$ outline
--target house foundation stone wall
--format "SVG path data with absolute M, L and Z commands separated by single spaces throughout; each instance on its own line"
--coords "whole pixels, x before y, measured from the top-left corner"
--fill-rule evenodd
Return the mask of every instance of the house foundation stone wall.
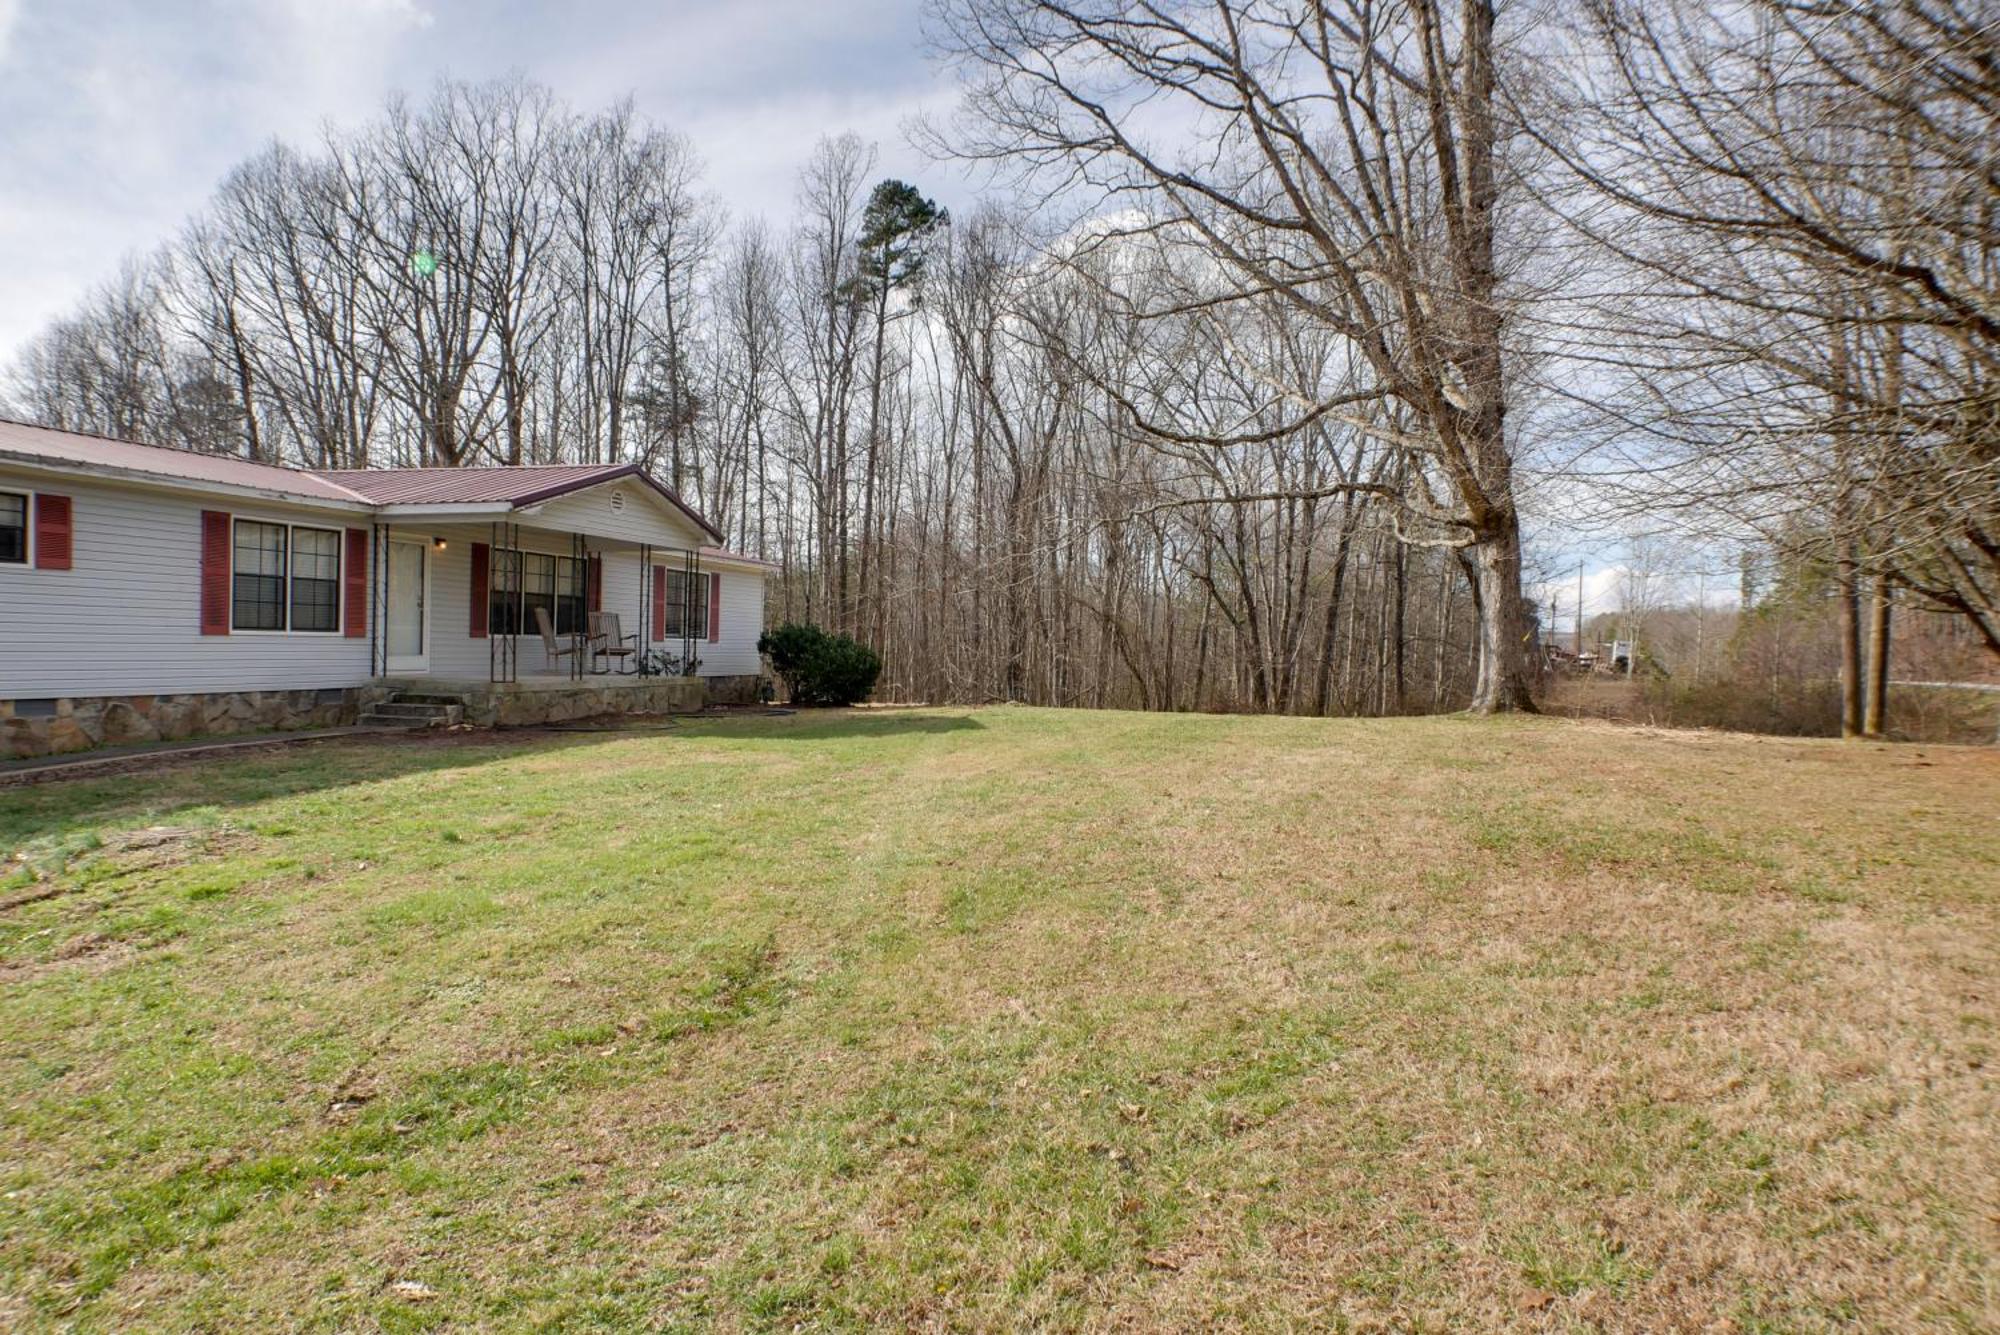
M 105 746 L 257 732 L 346 726 L 355 722 L 359 709 L 359 692 L 352 688 L 191 694 L 169 694 L 0 700 L 0 760 L 63 754 Z
M 708 703 L 722 705 L 754 705 L 762 702 L 767 679 L 759 673 L 745 675 L 715 676 L 705 678 Z
M 593 684 L 587 679 L 558 688 L 512 689 L 504 685 L 490 689 L 456 687 L 451 693 L 464 700 L 464 721 L 481 726 L 531 726 L 620 714 L 655 714 L 699 712 L 706 698 L 704 678 L 674 677 L 647 684 Z

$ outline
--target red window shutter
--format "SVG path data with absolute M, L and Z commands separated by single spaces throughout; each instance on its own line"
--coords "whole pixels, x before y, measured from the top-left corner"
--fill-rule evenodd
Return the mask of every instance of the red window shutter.
M 227 512 L 203 511 L 201 517 L 200 631 L 203 636 L 228 635 L 230 630 L 231 556 L 231 519 Z
M 712 572 L 709 576 L 707 640 L 712 643 L 719 641 L 720 626 L 721 574 Z
M 369 534 L 366 530 L 349 528 L 346 532 L 345 565 L 343 571 L 345 606 L 344 632 L 346 637 L 359 638 L 367 634 L 367 574 Z
M 72 569 L 72 506 L 70 497 L 38 492 L 34 497 L 35 565 L 39 569 L 66 570 Z
M 585 574 L 586 582 L 587 607 L 590 612 L 602 612 L 602 579 L 603 571 L 601 555 L 594 554 L 587 557 Z
M 661 566 L 654 566 L 652 572 L 652 640 L 662 641 L 666 638 L 664 629 L 666 605 L 666 569 Z
M 487 544 L 472 543 L 471 548 L 470 602 L 470 638 L 487 638 L 490 598 L 490 550 Z

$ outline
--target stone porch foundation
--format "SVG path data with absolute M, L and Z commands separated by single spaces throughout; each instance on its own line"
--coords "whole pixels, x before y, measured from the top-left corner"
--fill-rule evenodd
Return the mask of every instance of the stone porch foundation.
M 707 704 L 715 705 L 753 705 L 762 703 L 767 678 L 757 674 L 730 676 L 714 676 L 702 678 L 706 685 Z
M 449 697 L 463 701 L 465 722 L 479 726 L 534 726 L 606 715 L 686 713 L 699 711 L 707 701 L 706 680 L 698 677 L 586 677 L 580 680 L 561 678 L 527 679 L 511 683 L 417 677 L 390 679 L 364 688 L 363 699 L 369 704 L 392 695 Z
M 386 680 L 355 688 L 0 700 L 0 761 L 85 751 L 94 747 L 260 732 L 351 726 L 365 709 L 398 693 L 445 695 L 465 700 L 464 721 L 482 726 L 530 726 L 619 713 L 657 714 L 697 712 L 707 704 L 756 704 L 762 697 L 764 677 L 749 675 L 702 678 L 587 677 L 582 680 L 544 679 L 507 683 L 416 677 Z

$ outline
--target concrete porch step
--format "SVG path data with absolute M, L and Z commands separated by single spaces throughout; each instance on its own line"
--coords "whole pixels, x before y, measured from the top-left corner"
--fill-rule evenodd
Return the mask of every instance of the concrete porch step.
M 433 720 L 426 718 L 414 718 L 383 714 L 373 711 L 366 711 L 357 716 L 356 727 L 382 729 L 388 728 L 411 729 L 427 728 L 432 725 Z
M 381 728 L 416 728 L 455 725 L 463 720 L 465 709 L 462 697 L 429 692 L 399 692 L 386 700 L 378 702 L 362 712 L 357 721 L 359 726 Z

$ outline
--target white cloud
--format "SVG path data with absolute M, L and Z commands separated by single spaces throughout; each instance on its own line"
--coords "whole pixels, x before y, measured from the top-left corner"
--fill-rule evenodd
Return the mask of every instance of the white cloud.
M 253 10 L 226 0 L 184 7 L 131 9 L 112 0 L 62 0 L 21 21 L 20 0 L 0 0 L 0 37 L 9 75 L 0 81 L 0 179 L 9 183 L 0 210 L 0 364 L 10 359 L 30 335 L 116 269 L 123 255 L 148 250 L 169 238 L 232 164 L 274 134 L 309 138 L 323 114 L 358 114 L 388 86 L 386 52 L 424 17 L 404 0 L 355 6 L 303 3 Z
M 1670 562 L 1635 565 L 1624 561 L 1593 565 L 1585 562 L 1580 583 L 1576 571 L 1530 583 L 1526 591 L 1545 615 L 1553 603 L 1556 628 L 1566 630 L 1574 626 L 1580 591 L 1586 618 L 1646 604 L 1655 607 L 1700 605 L 1709 609 L 1734 608 L 1740 603 L 1740 584 L 1719 553 L 1689 552 Z
M 273 138 L 311 145 L 328 122 L 351 125 L 370 117 L 394 89 L 420 95 L 439 77 L 485 79 L 517 72 L 547 84 L 579 109 L 597 109 L 629 94 L 642 114 L 687 134 L 710 164 L 708 184 L 735 215 L 789 219 L 796 171 L 819 136 L 852 129 L 881 146 L 880 171 L 915 181 L 951 208 L 970 202 L 971 191 L 957 171 L 928 162 L 904 143 L 901 124 L 920 110 L 944 111 L 954 94 L 927 65 L 919 43 L 919 0 L 773 0 L 724 7 L 697 0 L 622 6 L 494 5 L 478 0 L 179 0 L 0 0 L 0 183 L 0 369 L 33 333 L 114 272 L 122 257 L 163 243 L 200 207 L 229 168 Z

